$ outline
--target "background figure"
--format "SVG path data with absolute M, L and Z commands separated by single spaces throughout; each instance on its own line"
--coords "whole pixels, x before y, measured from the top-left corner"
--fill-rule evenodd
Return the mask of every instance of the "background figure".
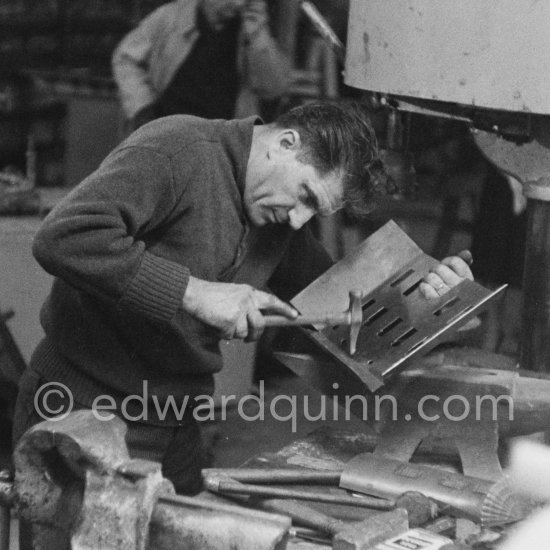
M 119 90 L 123 110 L 131 131 L 156 118 L 176 114 L 190 114 L 210 119 L 240 117 L 259 112 L 258 100 L 276 100 L 285 92 L 289 81 L 289 62 L 278 47 L 269 30 L 266 0 L 176 0 L 158 8 L 142 21 L 139 26 L 127 35 L 115 50 L 112 60 L 113 74 Z

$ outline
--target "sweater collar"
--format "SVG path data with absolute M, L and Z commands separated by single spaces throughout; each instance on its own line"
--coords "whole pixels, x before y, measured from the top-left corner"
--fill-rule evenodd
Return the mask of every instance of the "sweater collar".
M 252 144 L 253 130 L 254 126 L 264 124 L 263 120 L 258 116 L 251 116 L 246 118 L 228 121 L 226 127 L 228 131 L 224 132 L 223 138 L 235 170 L 234 174 L 236 183 L 241 196 L 244 196 L 246 173 Z

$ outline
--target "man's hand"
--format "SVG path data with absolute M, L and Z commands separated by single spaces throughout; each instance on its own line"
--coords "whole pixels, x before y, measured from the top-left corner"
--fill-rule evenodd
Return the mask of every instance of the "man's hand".
M 182 303 L 183 309 L 204 323 L 219 329 L 222 339 L 228 339 L 237 338 L 249 341 L 256 340 L 260 337 L 265 327 L 263 316 L 260 310 L 264 310 L 293 319 L 297 317 L 297 311 L 289 305 L 271 294 L 257 290 L 248 285 L 226 283 L 208 282 L 191 276 Z
M 474 278 L 469 266 L 472 262 L 472 258 L 471 254 L 467 249 L 456 255 L 448 257 L 442 260 L 440 264 L 433 268 L 424 279 L 419 288 L 422 294 L 429 299 L 436 298 L 445 294 L 453 287 L 457 285 L 465 279 L 473 280 Z

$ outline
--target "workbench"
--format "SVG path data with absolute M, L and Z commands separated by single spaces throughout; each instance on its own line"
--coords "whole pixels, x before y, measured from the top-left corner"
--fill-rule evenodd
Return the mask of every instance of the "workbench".
M 312 432 L 306 437 L 297 440 L 273 453 L 263 453 L 244 462 L 243 467 L 254 468 L 305 468 L 326 471 L 339 471 L 355 456 L 362 453 L 372 452 L 376 444 L 377 438 L 376 434 L 332 427 L 323 427 Z M 378 511 L 344 505 L 339 505 L 301 501 L 304 504 L 329 516 L 345 521 L 356 522 L 381 513 Z M 450 447 L 433 445 L 429 450 L 429 456 L 421 453 L 419 457 L 424 462 L 438 463 L 444 462 L 448 468 L 454 469 L 458 465 L 456 452 Z M 318 550 L 332 547 L 329 541 L 323 542 L 321 537 L 316 541 L 309 541 L 300 537 L 292 537 L 287 545 L 288 550 Z M 303 485 L 300 489 L 337 495 L 350 494 L 337 487 Z M 223 502 L 232 502 L 231 500 L 204 492 L 200 496 L 204 498 L 219 500 Z

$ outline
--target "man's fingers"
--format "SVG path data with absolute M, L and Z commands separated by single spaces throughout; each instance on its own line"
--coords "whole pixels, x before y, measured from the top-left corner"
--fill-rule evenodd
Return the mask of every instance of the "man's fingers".
M 445 282 L 439 275 L 433 272 L 429 272 L 424 278 L 424 282 L 432 288 L 435 292 L 438 297 L 444 294 L 449 290 L 449 286 Z
M 447 257 L 439 264 L 434 267 L 425 277 L 419 288 L 421 293 L 427 298 L 435 298 L 444 295 L 452 288 L 458 285 L 465 279 L 473 280 L 473 275 L 469 266 L 472 262 L 472 255 L 467 249 L 456 255 Z
M 257 310 L 253 310 L 248 313 L 247 317 L 248 325 L 248 334 L 245 340 L 248 341 L 254 341 L 259 339 L 263 332 L 265 327 L 265 323 L 263 315 Z
M 460 276 L 451 268 L 444 264 L 439 264 L 432 269 L 432 272 L 440 277 L 441 281 L 448 287 L 452 287 L 458 285 L 464 278 Z
M 297 318 L 298 313 L 291 305 L 282 301 L 275 296 L 271 294 L 260 291 L 255 291 L 255 302 L 258 309 L 275 314 L 279 314 L 291 319 Z
M 470 261 L 467 263 L 462 257 L 458 256 L 451 256 L 442 260 L 442 264 L 447 266 L 455 272 L 459 276 L 465 279 L 474 280 L 472 272 L 469 266 Z M 464 251 L 459 253 L 465 257 L 465 252 L 469 251 Z
M 249 335 L 249 325 L 248 321 L 247 316 L 242 315 L 238 320 L 236 324 L 234 333 L 232 338 L 242 339 L 246 339 Z
M 231 326 L 220 329 L 220 338 L 223 340 L 230 340 L 234 338 L 235 336 L 235 331 L 234 326 Z
M 421 282 L 419 286 L 419 289 L 425 298 L 430 299 L 434 299 L 439 297 L 438 293 L 435 290 L 431 285 L 425 282 Z
M 467 263 L 467 265 L 471 266 L 473 262 L 473 256 L 469 249 L 465 249 L 455 254 L 458 256 L 462 259 Z

